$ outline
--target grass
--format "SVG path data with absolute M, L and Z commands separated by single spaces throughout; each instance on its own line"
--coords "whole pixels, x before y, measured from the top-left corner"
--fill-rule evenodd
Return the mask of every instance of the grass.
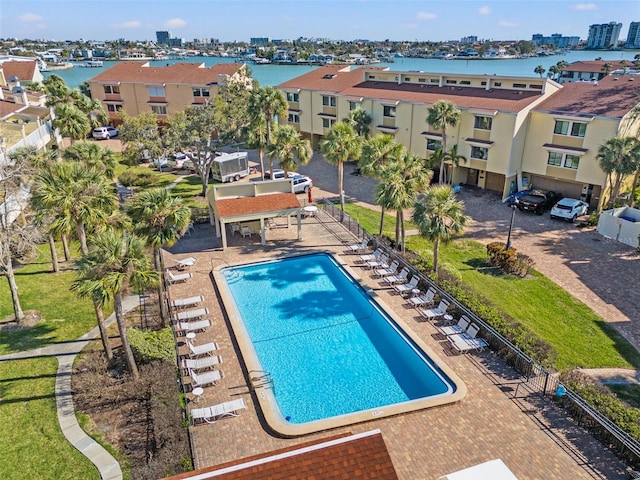
M 619 399 L 624 401 L 634 408 L 640 408 L 640 385 L 612 384 L 606 386 L 614 392 Z
M 475 241 L 462 239 L 442 246 L 440 250 L 440 262 L 456 270 L 465 284 L 508 315 L 520 321 L 554 347 L 559 353 L 555 368 L 565 369 L 579 366 L 585 368 L 617 367 L 624 368 L 640 368 L 640 353 L 613 328 L 584 304 L 576 300 L 567 292 L 538 272 L 525 279 L 504 275 L 494 269 L 485 269 L 486 251 L 485 246 Z M 379 214 L 371 215 L 366 208 L 349 203 L 345 208 L 349 214 L 358 219 L 367 231 L 377 233 L 379 226 Z M 432 244 L 420 236 L 412 236 L 407 238 L 407 249 L 417 252 L 432 251 Z M 385 220 L 386 230 L 394 228 L 395 218 L 391 216 Z
M 100 479 L 99 473 L 93 464 L 69 443 L 61 432 L 57 418 L 54 391 L 55 374 L 57 369 L 57 361 L 53 358 L 42 357 L 0 363 L 0 419 L 0 478 L 36 478 L 45 480 L 70 479 Z

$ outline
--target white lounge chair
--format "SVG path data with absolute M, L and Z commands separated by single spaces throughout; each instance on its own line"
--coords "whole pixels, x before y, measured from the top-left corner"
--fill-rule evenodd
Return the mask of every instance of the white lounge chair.
M 476 324 L 472 323 L 464 333 L 451 335 L 447 336 L 447 339 L 454 349 L 461 353 L 465 353 L 471 351 L 471 350 L 480 351 L 489 345 L 483 338 L 476 338 L 480 328 Z
M 219 348 L 217 343 L 213 342 L 206 343 L 201 345 L 193 345 L 188 339 L 186 343 L 188 346 L 190 351 L 189 356 L 194 358 L 199 357 L 206 355 L 210 355 Z
M 204 297 L 200 295 L 196 296 L 188 297 L 187 298 L 175 299 L 172 303 L 175 308 L 184 308 L 194 306 L 203 301 L 204 301 Z
M 170 270 L 166 269 L 165 272 L 167 280 L 168 278 L 169 283 L 174 283 L 183 282 L 189 279 L 190 278 L 192 278 L 192 274 L 188 272 L 184 273 L 176 274 L 174 275 Z
M 172 259 L 176 264 L 176 268 L 179 270 L 183 270 L 196 264 L 196 258 L 192 257 L 187 257 L 187 258 L 180 260 Z
M 367 250 L 369 241 L 367 238 L 364 238 L 362 242 L 359 244 L 353 244 L 348 246 L 348 250 L 352 253 L 358 253 Z
M 192 359 L 185 358 L 181 360 L 181 369 L 188 373 L 192 371 L 196 371 L 212 369 L 216 365 L 222 363 L 222 357 L 218 355 L 200 358 Z
M 402 294 L 413 293 L 414 291 L 418 291 L 417 286 L 420 279 L 418 275 L 414 275 L 409 282 L 402 284 L 397 284 L 393 285 L 394 290 L 398 293 L 402 295 Z
M 436 319 L 445 315 L 448 308 L 450 304 L 448 300 L 444 299 L 441 299 L 437 307 L 429 309 L 423 310 L 419 313 L 428 320 L 432 320 Z
M 407 278 L 409 273 L 409 269 L 406 267 L 401 270 L 399 274 L 395 275 L 385 276 L 383 279 L 387 284 L 392 285 L 403 283 L 407 282 Z
M 363 254 L 359 256 L 359 259 L 363 262 L 376 261 L 380 258 L 383 253 L 382 249 L 378 248 L 371 254 Z
M 185 320 L 189 320 L 198 319 L 209 313 L 208 308 L 200 308 L 196 309 L 178 312 L 177 317 L 179 321 Z
M 198 373 L 194 371 L 190 371 L 189 375 L 192 379 L 192 387 L 203 387 L 207 385 L 217 385 L 221 379 L 223 375 L 221 370 L 213 370 L 202 373 Z
M 429 287 L 426 293 L 412 297 L 408 298 L 408 302 L 413 306 L 417 308 L 432 304 L 435 296 L 436 291 L 434 287 Z
M 379 258 L 374 260 L 368 261 L 366 262 L 366 266 L 371 269 L 376 268 L 388 268 L 388 263 L 389 255 L 387 254 L 381 254 Z
M 399 266 L 399 261 L 394 260 L 388 268 L 375 269 L 374 273 L 375 275 L 381 277 L 395 275 Z
M 471 323 L 470 319 L 465 315 L 463 315 L 456 324 L 452 325 L 438 327 L 439 332 L 446 337 L 446 336 L 464 333 L 470 325 Z
M 227 416 L 238 416 L 240 411 L 247 408 L 243 398 L 238 399 L 226 402 L 209 407 L 192 409 L 191 414 L 194 423 L 200 421 L 204 421 L 208 423 L 213 423 Z
M 211 325 L 210 319 L 203 319 L 205 320 L 200 320 L 192 322 L 178 322 L 178 330 L 185 332 L 192 332 L 203 331 Z
M 248 226 L 242 226 L 241 229 L 241 233 L 243 237 L 243 238 L 249 236 L 247 237 L 251 237 L 251 232 Z

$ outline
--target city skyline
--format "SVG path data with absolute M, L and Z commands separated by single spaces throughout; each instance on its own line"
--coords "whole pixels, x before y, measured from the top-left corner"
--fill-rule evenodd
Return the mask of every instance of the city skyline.
M 620 39 L 625 41 L 630 21 L 640 21 L 640 7 L 637 0 L 619 0 L 579 1 L 557 0 L 519 1 L 451 0 L 447 2 L 360 0 L 335 1 L 305 0 L 298 1 L 252 0 L 225 1 L 219 0 L 186 0 L 182 2 L 141 0 L 135 2 L 116 0 L 106 2 L 67 0 L 3 0 L 0 15 L 0 38 L 67 40 L 156 40 L 155 31 L 169 30 L 174 37 L 191 41 L 195 38 L 216 38 L 224 42 L 248 41 L 250 37 L 267 37 L 272 39 L 325 38 L 336 40 L 352 40 L 356 39 L 408 41 L 447 41 L 469 36 L 493 40 L 531 40 L 532 34 L 575 36 L 585 40 L 588 34 L 589 25 L 613 22 L 623 23 Z

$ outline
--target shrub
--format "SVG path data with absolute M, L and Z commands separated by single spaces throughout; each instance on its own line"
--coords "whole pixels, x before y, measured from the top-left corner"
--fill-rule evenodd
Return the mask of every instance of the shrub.
M 170 327 L 166 327 L 162 329 L 154 331 L 140 330 L 133 328 L 128 329 L 128 337 L 135 356 L 137 361 L 141 363 L 150 363 L 157 360 L 166 360 L 170 362 L 175 362 L 175 341 Z
M 129 169 L 122 172 L 118 178 L 121 184 L 128 187 L 133 186 L 141 186 L 141 187 L 153 185 L 156 181 L 155 175 L 150 171 Z
M 524 277 L 529 274 L 534 265 L 533 259 L 521 253 L 517 253 L 516 249 L 512 248 L 507 249 L 504 244 L 497 242 L 492 242 L 487 245 L 487 253 L 489 262 L 499 268 L 504 272 L 508 274 Z

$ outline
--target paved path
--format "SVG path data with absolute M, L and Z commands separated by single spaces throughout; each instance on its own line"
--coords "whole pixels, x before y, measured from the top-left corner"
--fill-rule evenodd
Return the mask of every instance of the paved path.
M 99 336 L 98 326 L 83 335 L 77 340 L 36 349 L 8 354 L 0 356 L 0 361 L 7 361 L 44 356 L 55 356 L 58 362 L 55 386 L 55 395 L 58 419 L 63 433 L 69 442 L 96 466 L 103 480 L 121 480 L 123 476 L 119 463 L 105 449 L 82 430 L 77 421 L 73 403 L 71 384 L 71 378 L 73 363 L 76 357 L 89 342 Z M 138 306 L 138 296 L 130 295 L 123 298 L 123 309 L 125 313 Z M 111 314 L 105 321 L 106 327 L 115 321 L 115 314 Z

